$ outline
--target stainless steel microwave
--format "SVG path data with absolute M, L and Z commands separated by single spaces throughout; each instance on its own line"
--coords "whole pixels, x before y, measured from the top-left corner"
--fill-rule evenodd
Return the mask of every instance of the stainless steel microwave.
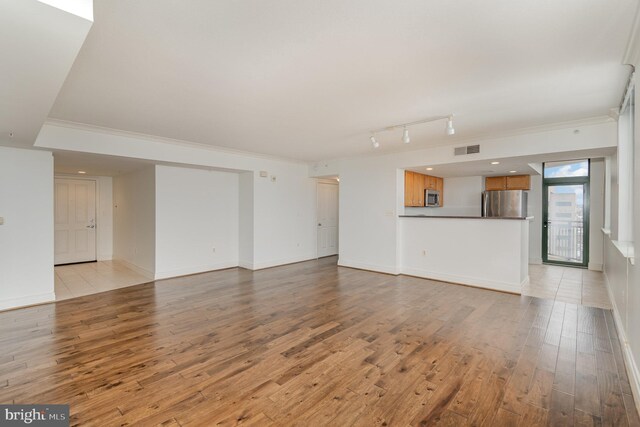
M 440 205 L 440 192 L 436 190 L 431 190 L 427 189 L 426 191 L 425 189 L 425 195 L 424 199 L 426 208 L 427 207 L 439 207 Z

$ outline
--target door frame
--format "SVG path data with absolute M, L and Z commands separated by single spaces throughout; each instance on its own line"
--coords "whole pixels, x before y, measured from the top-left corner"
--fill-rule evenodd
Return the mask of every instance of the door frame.
M 96 260 L 92 261 L 83 261 L 78 263 L 95 262 L 100 261 L 100 256 L 99 252 L 100 244 L 100 238 L 99 225 L 102 219 L 99 211 L 100 205 L 100 183 L 97 177 L 93 176 L 80 176 L 73 174 L 56 173 L 54 176 L 54 187 L 56 179 L 69 179 L 87 181 L 94 181 L 95 185 L 95 230 L 96 235 L 95 242 L 95 248 Z M 55 264 L 54 260 L 54 266 L 61 265 L 75 264 L 76 263 Z M 55 202 L 55 187 L 54 189 L 54 204 Z M 55 227 L 55 223 L 51 227 Z M 55 204 L 53 208 L 55 209 Z M 54 215 L 55 217 L 55 210 Z
M 542 207 L 542 256 L 543 264 L 548 264 L 569 266 L 587 268 L 589 261 L 589 246 L 590 224 L 590 190 L 591 168 L 591 160 L 587 158 L 588 166 L 588 175 L 577 177 L 545 178 L 544 176 L 545 164 L 543 164 Z M 581 263 L 562 261 L 548 260 L 548 189 L 552 186 L 559 186 L 561 185 L 583 185 L 584 192 L 583 241 L 583 262 Z
M 340 189 L 339 177 L 334 178 L 316 178 L 316 184 L 315 186 L 316 190 L 315 197 L 316 205 L 315 203 L 314 227 L 314 231 L 316 238 L 316 243 L 315 247 L 316 255 L 316 259 L 333 256 L 339 256 L 340 250 L 340 220 L 339 222 L 340 214 L 340 205 L 339 201 Z M 321 184 L 328 184 L 337 186 L 338 190 L 338 225 L 337 223 L 338 237 L 337 243 L 338 249 L 338 254 L 334 255 L 329 255 L 321 257 L 319 256 L 318 247 L 318 241 L 317 237 L 318 231 L 318 207 L 319 185 Z

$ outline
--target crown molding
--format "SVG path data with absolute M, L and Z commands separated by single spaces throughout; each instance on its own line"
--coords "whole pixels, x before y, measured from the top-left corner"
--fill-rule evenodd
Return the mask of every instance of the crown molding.
M 307 165 L 309 162 L 291 158 L 247 151 L 195 142 L 164 137 L 98 126 L 76 122 L 50 118 L 45 121 L 44 125 L 67 128 L 116 136 L 140 139 L 152 142 L 166 144 L 175 145 L 190 148 L 228 154 L 231 154 L 268 160 Z

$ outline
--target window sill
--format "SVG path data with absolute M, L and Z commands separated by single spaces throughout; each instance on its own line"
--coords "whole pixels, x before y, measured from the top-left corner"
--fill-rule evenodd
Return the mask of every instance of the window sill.
M 612 240 L 613 245 L 617 248 L 622 255 L 626 258 L 635 266 L 635 253 L 634 246 L 633 242 L 618 241 Z

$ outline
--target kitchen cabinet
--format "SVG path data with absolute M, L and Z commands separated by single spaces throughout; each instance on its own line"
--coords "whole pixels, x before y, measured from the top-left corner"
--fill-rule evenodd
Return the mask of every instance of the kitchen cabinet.
M 437 188 L 437 179 L 439 179 L 433 176 L 425 175 L 424 174 L 425 180 L 425 188 L 431 190 L 436 190 Z
M 500 190 L 530 190 L 530 175 L 512 175 L 508 176 L 486 177 L 485 180 L 485 190 L 489 191 Z
M 424 207 L 425 202 L 424 195 L 426 189 L 440 191 L 440 203 L 441 207 L 443 203 L 443 179 L 438 177 L 431 176 L 405 170 L 404 207 Z
M 413 206 L 414 202 L 413 199 L 414 187 L 413 182 L 414 184 L 414 177 L 415 173 L 410 171 L 405 171 L 405 195 L 404 200 L 407 207 Z
M 413 197 L 414 205 L 419 207 L 424 206 L 425 180 L 422 175 L 414 172 L 413 187 Z
M 506 183 L 507 189 L 512 190 L 530 190 L 530 175 L 513 175 L 506 177 Z
M 485 182 L 485 190 L 490 191 L 501 190 L 505 190 L 506 188 L 506 176 L 499 176 L 497 177 L 486 177 Z
M 439 193 L 440 194 L 440 198 L 439 202 L 441 207 L 444 206 L 444 182 L 443 178 L 438 177 L 436 180 L 436 189 Z

